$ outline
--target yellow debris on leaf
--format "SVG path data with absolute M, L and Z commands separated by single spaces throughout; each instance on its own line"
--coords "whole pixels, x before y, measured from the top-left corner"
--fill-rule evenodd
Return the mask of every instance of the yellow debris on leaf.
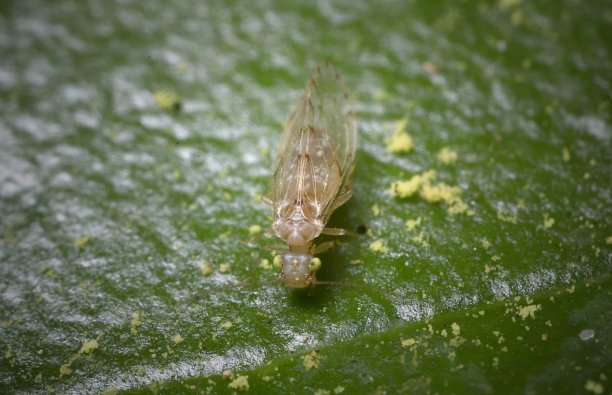
M 409 347 L 413 346 L 417 344 L 417 341 L 413 338 L 407 338 L 409 339 L 405 339 L 401 340 L 401 343 L 402 347 Z
M 449 165 L 455 163 L 458 157 L 458 155 L 456 151 L 451 149 L 447 147 L 443 147 L 437 154 L 437 158 L 438 162 L 444 165 Z
M 377 240 L 373 242 L 372 242 L 369 247 L 370 250 L 375 252 L 386 253 L 389 251 L 382 240 Z
M 591 380 L 587 380 L 584 387 L 587 391 L 591 392 L 597 395 L 605 393 L 604 392 L 604 388 L 602 384 L 598 382 Z
M 79 238 L 74 241 L 74 247 L 78 250 L 82 250 L 85 246 L 91 239 L 91 236 L 89 235 L 85 235 Z
M 565 148 L 563 148 L 562 153 L 562 157 L 565 162 L 569 161 L 571 159 L 571 155 L 569 149 Z
M 88 354 L 92 352 L 94 350 L 98 348 L 99 344 L 97 340 L 96 339 L 92 339 L 83 343 L 78 353 L 81 354 Z
M 208 262 L 204 260 L 199 260 L 200 270 L 201 268 L 202 275 L 207 276 L 208 276 L 213 273 L 213 269 L 212 265 Z
M 60 367 L 60 378 L 65 375 L 70 375 L 72 372 L 72 370 L 69 363 L 65 364 L 62 364 Z
M 226 330 L 230 329 L 233 325 L 234 324 L 230 321 L 225 321 L 220 324 L 220 327 Z
M 309 371 L 320 366 L 320 362 L 323 358 L 318 352 L 314 351 L 309 354 L 304 355 L 303 360 L 303 365 L 307 371 Z
M 482 238 L 481 241 L 482 247 L 486 250 L 488 250 L 491 245 L 490 240 L 489 242 L 486 238 Z
M 460 334 L 460 326 L 455 322 L 454 321 L 451 325 L 451 329 L 454 336 L 459 336 Z
M 608 236 L 610 237 L 607 237 L 605 241 L 607 245 L 608 245 L 612 244 L 612 236 Z
M 261 260 L 259 266 L 260 267 L 266 270 L 270 269 L 274 266 L 270 263 L 269 259 L 265 259 L 265 258 Z
M 251 235 L 255 235 L 260 233 L 262 231 L 262 227 L 259 225 L 253 225 L 249 227 L 249 232 Z
M 411 136 L 406 132 L 406 128 L 408 123 L 408 118 L 404 118 L 394 123 L 394 129 L 395 129 L 394 133 L 391 137 L 386 140 L 387 145 L 386 148 L 388 152 L 392 153 L 396 153 L 409 152 L 414 146 L 414 144 Z
M 412 138 L 409 134 L 405 132 L 396 133 L 387 140 L 386 150 L 391 153 L 402 153 L 411 151 L 414 146 Z
M 518 311 L 518 315 L 524 320 L 529 317 L 530 317 L 535 320 L 535 312 L 541 309 L 541 305 L 532 304 L 530 305 L 524 306 L 519 308 Z
M 219 265 L 219 270 L 221 273 L 225 273 L 229 271 L 230 269 L 230 264 L 228 263 L 223 263 Z
M 421 217 L 418 217 L 416 220 L 412 219 L 407 220 L 405 223 L 406 227 L 408 231 L 412 231 L 416 229 L 421 223 Z
M 511 214 L 508 210 L 500 209 L 497 212 L 497 218 L 502 221 L 514 224 L 517 224 L 518 220 L 516 214 Z
M 132 313 L 132 318 L 130 326 L 131 326 L 131 333 L 135 334 L 137 332 L 137 328 L 142 324 L 142 313 L 138 311 L 139 312 L 136 312 Z
M 154 97 L 157 105 L 160 109 L 167 110 L 178 110 L 181 105 L 181 100 L 179 96 L 175 93 L 170 91 L 160 90 L 154 93 Z
M 423 247 L 427 247 L 429 246 L 428 242 L 425 237 L 425 233 L 421 232 L 416 236 L 412 236 L 410 240 L 422 246 Z
M 448 185 L 444 183 L 438 183 L 436 184 L 424 183 L 420 190 L 420 196 L 425 200 L 431 203 L 435 203 L 443 201 L 448 204 L 453 204 L 458 198 L 461 192 L 459 187 L 453 187 Z
M 392 195 L 397 197 L 404 198 L 409 197 L 415 194 L 420 188 L 422 184 L 421 176 L 415 174 L 411 179 L 407 181 L 399 180 L 392 183 L 390 191 Z
M 172 341 L 173 341 L 175 345 L 180 343 L 184 340 L 180 334 L 177 334 L 172 337 Z
M 373 204 L 375 205 L 372 205 L 371 209 L 374 216 L 379 216 L 381 212 L 381 210 L 378 204 Z
M 555 223 L 555 219 L 546 215 L 544 218 L 544 228 L 546 228 L 547 229 L 552 227 Z
M 242 390 L 247 390 L 249 389 L 248 376 L 245 376 L 239 375 L 228 384 L 228 387 L 233 389 Z

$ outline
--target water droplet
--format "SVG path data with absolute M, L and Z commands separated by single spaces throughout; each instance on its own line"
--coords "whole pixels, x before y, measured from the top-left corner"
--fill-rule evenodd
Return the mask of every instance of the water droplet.
M 595 334 L 595 331 L 591 329 L 585 329 L 580 332 L 579 336 L 581 340 L 585 341 L 589 340 L 593 338 Z

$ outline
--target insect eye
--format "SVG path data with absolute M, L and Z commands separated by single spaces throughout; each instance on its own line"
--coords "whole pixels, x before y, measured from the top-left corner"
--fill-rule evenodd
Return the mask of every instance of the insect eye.
M 309 267 L 310 271 L 315 272 L 319 270 L 321 266 L 321 260 L 318 258 L 316 257 L 312 259 L 309 265 Z

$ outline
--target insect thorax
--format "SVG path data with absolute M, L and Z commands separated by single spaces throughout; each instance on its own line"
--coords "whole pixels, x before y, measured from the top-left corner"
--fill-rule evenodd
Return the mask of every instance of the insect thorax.
M 272 225 L 275 234 L 281 238 L 290 246 L 309 246 L 316 237 L 320 234 L 324 227 L 323 223 L 320 219 L 316 218 L 313 220 L 307 219 L 304 215 L 301 207 L 297 206 L 290 217 L 286 218 L 277 218 Z

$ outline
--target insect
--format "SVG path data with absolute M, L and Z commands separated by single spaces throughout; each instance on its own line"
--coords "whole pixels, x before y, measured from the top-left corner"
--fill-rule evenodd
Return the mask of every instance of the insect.
M 354 111 L 342 78 L 331 64 L 324 62 L 314 68 L 303 95 L 285 126 L 277 155 L 271 190 L 264 200 L 273 209 L 272 231 L 287 244 L 288 250 L 274 257 L 273 264 L 281 270 L 279 278 L 288 288 L 303 288 L 316 283 L 315 273 L 321 266 L 321 260 L 314 255 L 334 246 L 332 241 L 315 246 L 314 239 L 321 234 L 344 235 L 347 231 L 337 228 L 327 228 L 326 225 L 333 211 L 346 202 L 352 195 L 351 175 L 353 170 L 357 140 L 357 125 Z

